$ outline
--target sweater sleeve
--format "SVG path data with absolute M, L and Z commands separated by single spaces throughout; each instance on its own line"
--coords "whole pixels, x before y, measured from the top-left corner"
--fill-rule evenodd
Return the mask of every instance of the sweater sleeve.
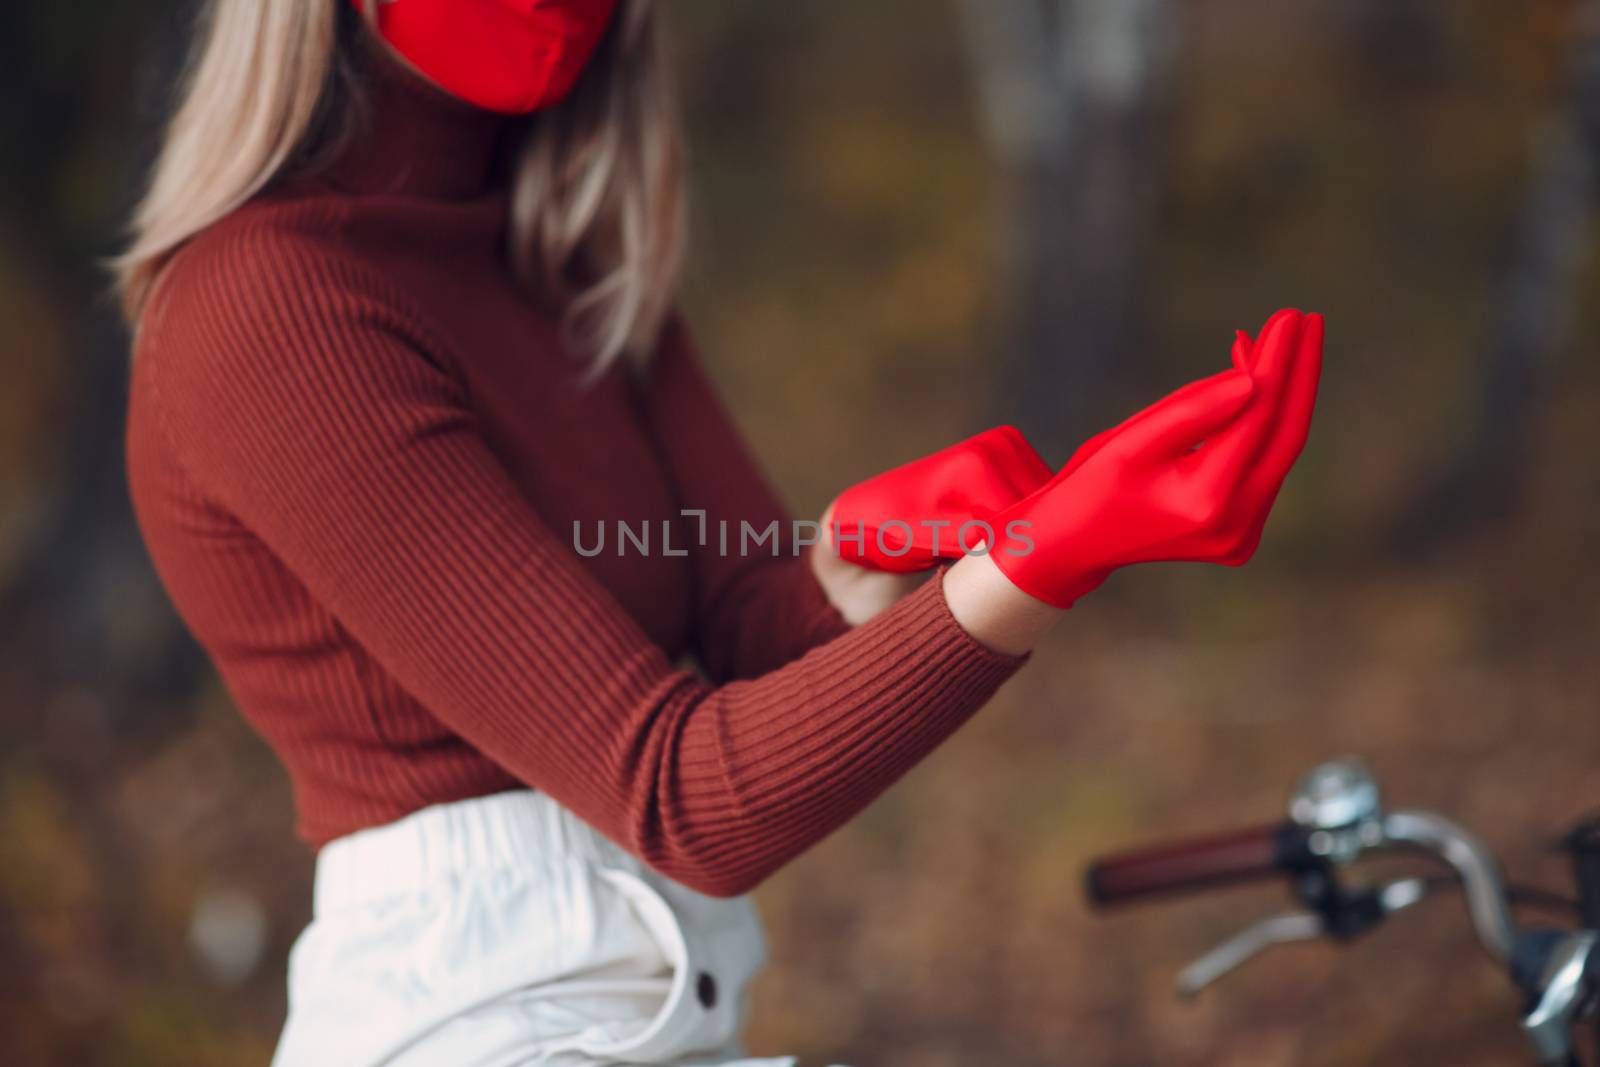
M 846 631 L 850 626 L 828 601 L 811 568 L 807 539 L 816 537 L 817 528 L 799 528 L 768 482 L 702 368 L 682 318 L 671 318 L 648 372 L 644 410 L 684 509 L 695 579 L 695 640 L 697 657 L 711 679 L 719 681 L 755 677 L 780 666 Z
M 145 318 L 136 381 L 189 480 L 256 535 L 395 680 L 444 724 L 519 780 L 543 790 L 657 870 L 711 895 L 742 893 L 853 816 L 960 726 L 1024 660 L 987 650 L 956 623 L 935 580 L 867 623 L 755 678 L 715 686 L 674 665 L 526 502 L 484 440 L 459 374 L 431 336 L 356 265 L 286 247 L 266 250 L 294 271 L 261 272 L 262 242 L 299 240 L 267 234 L 244 252 L 231 243 L 179 253 Z

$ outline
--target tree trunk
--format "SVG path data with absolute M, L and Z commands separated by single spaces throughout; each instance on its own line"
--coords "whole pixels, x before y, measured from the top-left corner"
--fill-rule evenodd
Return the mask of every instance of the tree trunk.
M 961 3 L 987 137 L 1004 172 L 998 230 L 1003 374 L 998 417 L 1017 423 L 1042 450 L 1061 450 L 1080 442 L 1121 397 L 1122 373 L 1141 341 L 1140 285 L 1144 272 L 1153 152 L 1172 66 L 1174 22 L 1167 0 L 965 0 Z
M 1517 504 L 1534 443 L 1541 379 L 1570 321 L 1577 280 L 1583 263 L 1600 166 L 1600 0 L 1587 0 L 1579 13 L 1565 87 L 1537 129 L 1523 205 L 1498 284 L 1499 296 L 1487 337 L 1481 392 L 1459 448 L 1417 509 L 1402 521 L 1398 538 L 1402 549 L 1417 550 L 1466 532 L 1479 523 L 1505 516 Z

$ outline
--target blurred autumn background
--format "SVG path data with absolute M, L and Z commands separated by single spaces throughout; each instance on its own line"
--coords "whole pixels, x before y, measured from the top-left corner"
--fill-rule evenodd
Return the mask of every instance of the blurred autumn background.
M 1287 304 L 1327 315 L 1326 375 L 1313 438 L 1248 569 L 1147 567 L 1120 574 L 1077 610 L 998 701 L 859 819 L 759 889 L 774 961 L 754 993 L 751 1051 L 873 1067 L 969 1065 L 1495 1065 L 1525 1062 L 1513 995 L 1477 949 L 1457 901 L 1433 900 L 1351 946 L 1284 948 L 1188 1004 L 1171 994 L 1177 968 L 1249 920 L 1289 903 L 1277 886 L 1097 917 L 1081 901 L 1081 869 L 1103 849 L 1278 817 L 1292 780 L 1322 757 L 1363 755 L 1397 803 L 1437 809 L 1478 830 L 1523 881 L 1571 891 L 1553 837 L 1600 802 L 1600 564 L 1600 326 L 1592 252 L 1600 141 L 1600 3 L 1583 0 L 869 0 L 785 4 L 699 0 L 668 5 L 690 129 L 697 228 L 687 298 L 706 359 L 797 514 L 813 515 L 845 484 L 1003 419 L 1018 422 L 1055 461 L 1091 432 L 1224 360 L 1233 334 Z M 116 248 L 186 39 L 192 5 L 171 0 L 100 0 L 93 9 L 27 0 L 0 7 L 0 629 L 0 1062 L 22 1065 L 266 1064 L 282 1015 L 285 952 L 309 913 L 310 857 L 295 840 L 285 776 L 237 715 L 160 592 L 132 525 L 120 468 L 127 347 L 95 262 Z

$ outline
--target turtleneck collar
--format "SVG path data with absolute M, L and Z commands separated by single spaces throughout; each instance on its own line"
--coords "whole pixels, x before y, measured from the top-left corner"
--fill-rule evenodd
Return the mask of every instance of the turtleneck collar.
M 352 125 L 350 138 L 338 151 L 321 177 L 348 192 L 415 196 L 440 199 L 471 199 L 487 192 L 500 183 L 499 146 L 514 119 L 475 106 L 450 95 L 404 65 L 363 24 L 352 36 L 352 69 L 365 96 L 365 106 Z

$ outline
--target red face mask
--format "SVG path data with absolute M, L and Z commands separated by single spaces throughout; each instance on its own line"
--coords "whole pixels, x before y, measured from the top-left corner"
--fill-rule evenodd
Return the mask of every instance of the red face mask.
M 484 109 L 507 114 L 523 114 L 559 102 L 569 91 L 606 30 L 618 0 L 378 0 L 376 24 L 382 37 L 414 66 L 449 93 Z M 358 9 L 365 10 L 365 0 L 351 0 Z

